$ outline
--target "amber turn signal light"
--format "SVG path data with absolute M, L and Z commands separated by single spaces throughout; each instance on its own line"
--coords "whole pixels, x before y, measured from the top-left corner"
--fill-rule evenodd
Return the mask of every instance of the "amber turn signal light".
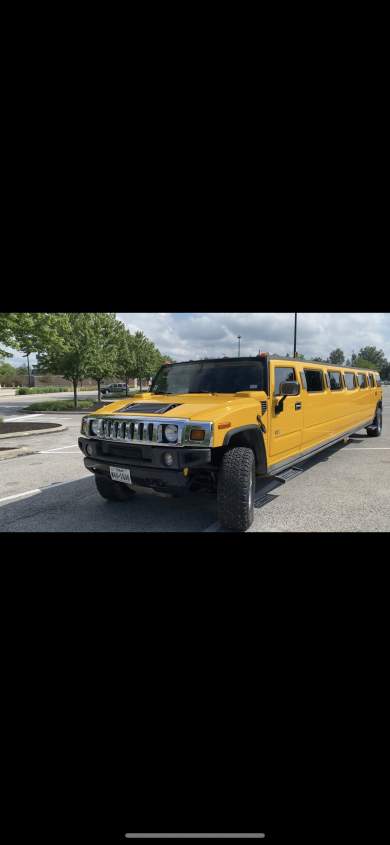
M 200 441 L 204 440 L 205 436 L 205 431 L 200 429 L 192 429 L 191 432 L 190 436 L 190 440 Z

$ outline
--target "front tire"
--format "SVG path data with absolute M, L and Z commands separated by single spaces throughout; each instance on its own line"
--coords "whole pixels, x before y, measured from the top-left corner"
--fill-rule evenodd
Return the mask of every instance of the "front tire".
M 376 416 L 374 422 L 372 426 L 366 429 L 368 437 L 377 437 L 381 436 L 382 430 L 382 410 L 379 406 L 377 409 Z
M 256 480 L 255 459 L 252 449 L 241 447 L 234 447 L 224 455 L 218 478 L 217 504 L 218 508 L 218 518 L 223 528 L 238 532 L 244 532 L 252 525 L 254 518 L 254 505 Z
M 127 501 L 134 493 L 134 491 L 130 489 L 125 485 L 111 480 L 102 476 L 95 475 L 95 481 L 97 490 L 102 497 L 110 501 Z

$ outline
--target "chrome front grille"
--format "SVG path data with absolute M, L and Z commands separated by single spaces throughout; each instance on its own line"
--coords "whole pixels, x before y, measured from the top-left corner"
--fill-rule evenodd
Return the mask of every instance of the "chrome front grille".
M 201 421 L 191 421 L 187 419 L 163 418 L 151 420 L 147 418 L 138 418 L 134 419 L 118 415 L 114 417 L 103 417 L 98 420 L 98 433 L 92 433 L 91 426 L 92 419 L 96 422 L 96 417 L 88 419 L 88 436 L 95 439 L 114 441 L 118 443 L 151 444 L 173 447 L 181 446 L 190 444 L 194 449 L 212 445 L 212 424 Z M 178 430 L 178 438 L 176 443 L 168 443 L 164 438 L 164 429 L 167 424 L 176 425 Z M 199 426 L 205 430 L 205 437 L 203 441 L 190 441 L 191 430 Z
M 99 433 L 96 435 L 98 439 L 104 439 L 113 440 L 119 442 L 150 443 L 156 443 L 159 439 L 159 423 L 143 421 L 127 421 L 122 419 L 105 418 L 99 422 Z

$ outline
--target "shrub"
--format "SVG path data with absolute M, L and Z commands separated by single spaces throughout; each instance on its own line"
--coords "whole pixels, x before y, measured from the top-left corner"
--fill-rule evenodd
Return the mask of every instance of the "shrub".
M 41 387 L 21 387 L 17 389 L 16 394 L 19 395 L 44 394 L 48 393 L 69 392 L 73 392 L 73 387 L 55 386 L 49 386 L 45 387 L 43 386 Z M 97 389 L 93 387 L 79 387 L 78 392 L 86 391 L 91 392 Z
M 75 410 L 73 399 L 61 399 L 57 400 L 33 403 L 28 406 L 28 412 L 43 411 L 52 411 Z M 77 409 L 88 409 L 94 410 L 93 404 L 93 400 L 87 400 L 79 400 L 77 404 Z
M 49 387 L 21 387 L 16 391 L 17 395 L 23 395 L 40 394 L 47 393 L 68 392 L 73 388 L 67 387 L 47 386 Z

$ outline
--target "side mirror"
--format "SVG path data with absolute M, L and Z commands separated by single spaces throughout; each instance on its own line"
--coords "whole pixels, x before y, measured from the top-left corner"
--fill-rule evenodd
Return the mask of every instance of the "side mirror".
M 285 397 L 290 396 L 296 396 L 300 394 L 300 384 L 296 381 L 289 381 L 280 383 L 280 395 Z
M 275 413 L 279 414 L 283 411 L 285 399 L 289 396 L 296 396 L 300 394 L 300 384 L 296 381 L 289 381 L 280 383 L 280 394 L 282 398 L 277 403 L 275 407 Z

